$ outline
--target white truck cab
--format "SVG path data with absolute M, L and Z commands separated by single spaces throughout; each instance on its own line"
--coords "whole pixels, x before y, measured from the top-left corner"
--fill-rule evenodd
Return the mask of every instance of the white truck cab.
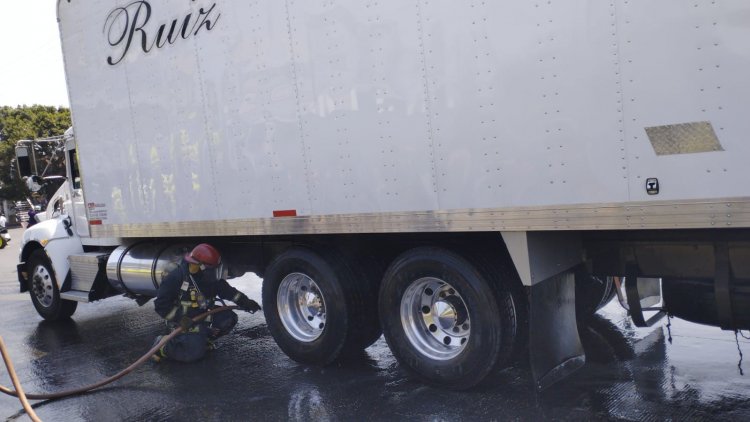
M 19 175 L 25 179 L 29 188 L 43 196 L 47 207 L 38 213 L 38 223 L 26 229 L 21 242 L 19 272 L 20 291 L 30 291 L 36 309 L 44 318 L 53 319 L 68 316 L 75 310 L 75 304 L 80 301 L 87 302 L 96 298 L 91 294 L 95 277 L 87 277 L 98 272 L 98 261 L 92 258 L 102 254 L 86 252 L 85 249 L 118 246 L 118 239 L 91 239 L 76 152 L 76 145 L 73 128 L 69 128 L 63 136 L 33 140 L 20 140 L 16 146 L 16 156 Z M 58 186 L 51 195 L 46 191 Z

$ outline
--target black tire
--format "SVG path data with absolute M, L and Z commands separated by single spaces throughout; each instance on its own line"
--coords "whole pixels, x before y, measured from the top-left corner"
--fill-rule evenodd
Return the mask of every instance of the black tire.
M 509 366 L 512 361 L 524 361 L 528 360 L 529 334 L 529 294 L 525 290 L 516 270 L 510 255 L 492 249 L 488 251 L 485 247 L 471 247 L 463 246 L 461 249 L 465 257 L 477 267 L 481 269 L 483 275 L 495 290 L 503 324 L 504 336 L 498 361 L 495 367 L 502 368 Z
M 372 335 L 370 329 L 363 330 L 363 327 L 369 327 L 363 302 L 368 299 L 359 290 L 359 280 L 339 256 L 328 250 L 321 248 L 320 254 L 304 247 L 295 247 L 282 253 L 271 262 L 265 274 L 262 293 L 264 312 L 269 329 L 277 344 L 290 358 L 301 363 L 320 365 L 328 365 L 343 355 L 361 351 Z M 289 292 L 289 287 L 281 287 L 293 283 L 290 278 L 295 274 L 301 274 L 313 281 L 316 289 L 303 290 L 319 293 L 323 300 L 325 312 L 325 321 L 322 328 L 306 327 L 303 320 L 294 315 L 305 317 L 304 313 L 298 314 L 293 306 L 285 307 L 283 316 L 279 309 L 279 297 L 285 298 L 292 297 L 279 292 L 281 288 L 283 292 Z M 281 299 L 281 303 L 291 303 L 285 299 Z M 318 320 L 310 320 L 313 325 Z
M 358 322 L 358 328 L 353 332 L 354 337 L 350 345 L 344 349 L 344 354 L 358 356 L 360 351 L 365 349 L 377 341 L 382 335 L 382 331 L 378 315 L 377 297 L 378 293 L 377 288 L 377 283 L 373 278 L 373 273 L 375 270 L 374 263 L 364 264 L 358 262 L 353 266 L 354 284 L 354 291 L 356 307 L 355 311 Z
M 379 305 L 381 323 L 387 343 L 398 361 L 411 373 L 426 383 L 458 390 L 468 389 L 480 383 L 497 365 L 505 362 L 511 355 L 516 336 L 517 322 L 512 297 L 506 289 L 489 281 L 485 267 L 478 267 L 456 254 L 440 248 L 421 247 L 407 251 L 396 259 L 387 270 L 380 288 Z M 447 302 L 456 318 L 447 325 L 433 318 Z M 439 289 L 448 289 L 436 294 L 433 286 L 440 285 L 440 281 L 446 283 Z M 459 347 L 450 337 L 452 333 L 458 333 Z M 424 303 L 412 306 L 415 299 Z M 430 317 L 436 322 L 427 324 Z M 464 336 L 468 325 L 471 330 Z M 444 335 L 442 344 L 438 339 Z M 401 318 L 404 311 L 407 317 Z
M 28 288 L 33 304 L 39 315 L 48 321 L 55 321 L 69 319 L 74 313 L 77 307 L 78 302 L 61 299 L 57 282 L 52 266 L 46 254 L 43 250 L 38 250 L 33 252 L 28 261 Z
M 616 289 L 612 277 L 599 277 L 588 274 L 586 271 L 578 269 L 575 273 L 575 283 L 576 313 L 578 318 L 583 319 L 591 317 L 600 309 L 609 303 L 616 296 Z

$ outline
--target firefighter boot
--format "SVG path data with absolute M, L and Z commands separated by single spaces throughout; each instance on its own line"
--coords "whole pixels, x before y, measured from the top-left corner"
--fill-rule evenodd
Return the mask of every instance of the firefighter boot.
M 164 346 L 162 346 L 158 351 L 151 356 L 151 360 L 156 363 L 159 363 L 162 359 L 166 357 L 166 355 L 164 352 Z M 154 347 L 162 340 L 163 336 L 158 336 L 154 341 L 151 347 L 152 348 Z

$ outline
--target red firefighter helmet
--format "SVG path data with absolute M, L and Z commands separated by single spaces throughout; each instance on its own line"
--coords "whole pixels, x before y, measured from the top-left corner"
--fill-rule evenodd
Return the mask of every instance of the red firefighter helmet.
M 199 265 L 206 268 L 213 268 L 218 266 L 221 262 L 221 257 L 219 251 L 208 243 L 202 243 L 193 248 L 193 250 L 184 256 L 185 260 L 191 263 Z

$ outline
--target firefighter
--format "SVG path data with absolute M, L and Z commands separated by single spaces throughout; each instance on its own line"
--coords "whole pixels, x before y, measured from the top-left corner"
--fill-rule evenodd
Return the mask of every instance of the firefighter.
M 166 275 L 159 288 L 154 303 L 155 311 L 161 316 L 174 328 L 178 326 L 183 327 L 183 332 L 171 340 L 154 355 L 154 360 L 158 361 L 164 357 L 183 362 L 193 362 L 202 358 L 208 350 L 214 347 L 214 340 L 229 333 L 239 320 L 237 314 L 229 310 L 211 315 L 201 322 L 193 325 L 192 318 L 214 307 L 215 298 L 232 301 L 245 311 L 254 313 L 262 309 L 259 304 L 228 284 L 222 277 L 221 257 L 217 249 L 203 242 L 186 254 L 178 267 Z M 158 336 L 154 345 L 162 338 Z

